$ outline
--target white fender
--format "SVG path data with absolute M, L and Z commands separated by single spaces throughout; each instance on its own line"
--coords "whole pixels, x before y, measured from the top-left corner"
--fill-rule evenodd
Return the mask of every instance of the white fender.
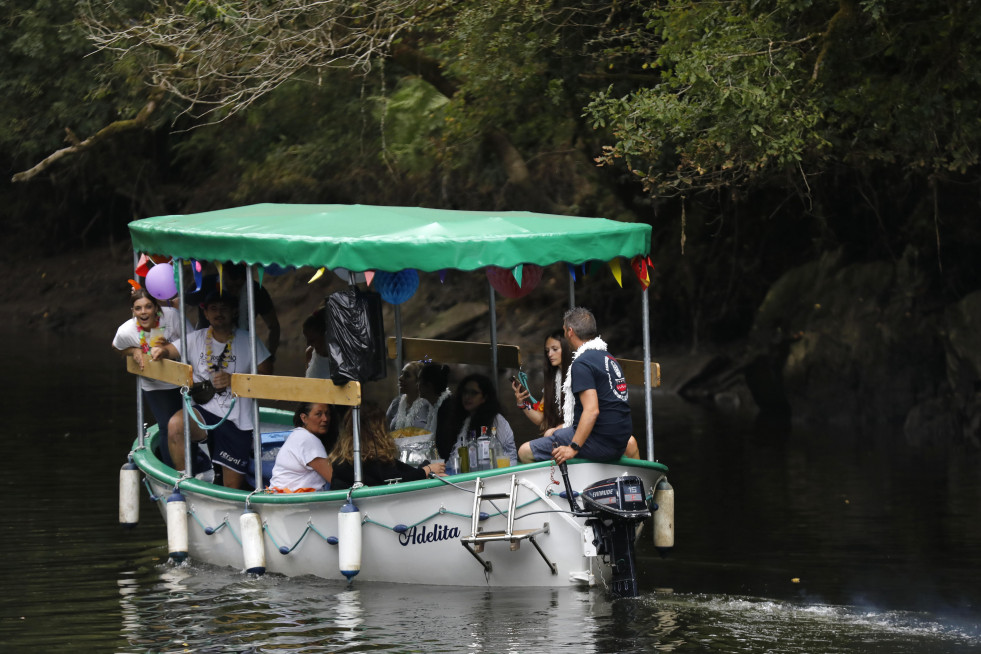
M 140 481 L 140 470 L 132 461 L 128 461 L 120 468 L 119 483 L 119 522 L 123 527 L 132 528 L 139 523 L 140 495 L 139 491 Z
M 240 517 L 240 527 L 245 567 L 245 571 L 250 574 L 261 575 L 265 573 L 265 558 L 263 532 L 261 516 L 249 508 Z
M 361 514 L 354 502 L 350 500 L 339 510 L 338 521 L 338 561 L 340 571 L 349 581 L 360 572 L 361 564 L 362 536 L 361 529 Z
M 167 532 L 169 556 L 175 563 L 180 563 L 187 559 L 188 551 L 187 504 L 184 497 L 176 487 L 173 492 L 167 499 Z
M 654 525 L 653 534 L 654 546 L 663 557 L 674 545 L 674 492 L 673 488 L 666 478 L 662 478 L 657 484 L 653 497 L 654 502 L 658 505 L 658 509 L 654 512 L 653 521 Z

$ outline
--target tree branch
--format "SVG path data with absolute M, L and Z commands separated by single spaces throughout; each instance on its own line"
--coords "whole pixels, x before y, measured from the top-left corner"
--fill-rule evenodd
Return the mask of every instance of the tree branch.
M 72 144 L 56 151 L 48 156 L 30 169 L 14 174 L 11 181 L 15 183 L 29 181 L 46 170 L 67 155 L 80 153 L 90 149 L 102 141 L 120 133 L 144 128 L 148 122 L 150 117 L 164 97 L 164 90 L 158 87 L 153 90 L 147 103 L 140 111 L 135 118 L 116 121 L 104 127 L 84 141 L 79 141 L 70 128 L 66 128 L 66 140 Z

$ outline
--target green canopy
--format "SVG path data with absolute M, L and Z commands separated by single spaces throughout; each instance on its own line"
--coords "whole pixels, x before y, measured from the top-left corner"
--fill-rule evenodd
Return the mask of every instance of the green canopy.
M 342 267 L 352 271 L 380 270 L 392 272 L 408 268 L 431 272 L 446 269 L 474 270 L 492 265 L 508 268 L 527 263 L 546 265 L 558 262 L 577 264 L 592 260 L 608 261 L 620 256 L 646 255 L 650 250 L 651 226 L 643 224 L 625 223 L 599 218 L 587 218 L 519 212 L 486 212 L 358 205 L 310 205 L 262 204 L 194 214 L 154 217 L 131 222 L 129 226 L 135 251 L 187 259 L 226 261 L 285 266 Z

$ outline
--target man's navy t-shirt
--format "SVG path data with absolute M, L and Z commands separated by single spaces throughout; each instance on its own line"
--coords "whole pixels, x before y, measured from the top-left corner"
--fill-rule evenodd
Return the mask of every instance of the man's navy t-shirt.
M 583 410 L 579 395 L 583 390 L 593 389 L 597 392 L 599 415 L 591 433 L 590 440 L 596 435 L 618 437 L 624 439 L 632 433 L 632 424 L 625 376 L 617 360 L 606 351 L 596 350 L 585 350 L 576 358 L 571 367 L 571 390 L 575 397 L 574 425 L 578 426 Z

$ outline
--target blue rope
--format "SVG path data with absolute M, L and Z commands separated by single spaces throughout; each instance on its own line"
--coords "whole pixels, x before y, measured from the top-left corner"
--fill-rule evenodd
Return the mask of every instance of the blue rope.
M 228 529 L 238 544 L 241 546 L 242 542 L 228 521 L 227 518 L 215 528 L 206 527 L 197 516 L 193 509 L 189 509 L 188 512 L 201 528 L 204 533 L 208 535 L 213 535 L 223 528 L 228 526 Z
M 230 414 L 236 403 L 237 399 L 236 395 L 232 395 L 232 401 L 226 413 L 216 425 L 208 425 L 200 420 L 193 408 L 189 393 L 183 393 L 184 402 L 188 409 L 188 412 L 191 417 L 198 426 L 207 431 L 213 430 L 223 424 Z
M 157 502 L 165 498 L 162 496 L 156 496 L 153 492 L 150 486 L 148 479 L 144 475 L 143 479 L 143 483 L 149 495 L 150 500 L 153 502 Z

